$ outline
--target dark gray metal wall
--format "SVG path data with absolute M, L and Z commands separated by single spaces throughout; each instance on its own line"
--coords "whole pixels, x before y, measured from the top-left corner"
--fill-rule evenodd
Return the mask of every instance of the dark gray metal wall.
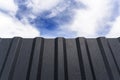
M 120 80 L 120 39 L 118 38 L 97 38 L 89 39 L 83 38 L 67 39 L 63 38 L 49 39 L 39 38 L 29 39 L 25 39 L 17 37 L 16 37 L 12 39 L 8 39 L 2 38 L 0 40 L 0 80 Z

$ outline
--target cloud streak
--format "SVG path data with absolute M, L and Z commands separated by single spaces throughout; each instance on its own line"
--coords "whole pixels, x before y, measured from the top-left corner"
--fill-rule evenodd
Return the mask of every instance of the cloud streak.
M 16 12 L 18 8 L 16 4 L 15 6 L 14 0 L 10 0 L 6 1 L 4 0 L 0 0 L 0 9 L 2 9 L 6 11 L 13 12 L 15 13 Z
M 69 29 L 69 30 L 74 31 L 77 33 L 77 36 L 93 37 L 101 36 L 101 34 L 99 34 L 100 32 L 105 34 L 103 35 L 106 35 L 107 29 L 106 31 L 105 29 L 107 26 L 108 31 L 109 29 L 108 24 L 110 17 L 111 19 L 112 12 L 111 12 L 114 6 L 113 5 L 111 0 L 90 0 L 92 1 L 86 0 L 81 0 L 81 2 L 87 6 L 87 8 L 79 10 L 76 10 L 76 14 L 74 19 L 72 23 L 70 24 Z M 105 30 L 105 32 L 103 31 Z
M 115 0 L 116 4 L 116 7 L 118 7 L 114 9 L 114 13 L 115 11 L 116 13 L 114 20 L 112 20 L 110 24 L 111 26 L 111 28 L 109 32 L 106 36 L 107 37 L 120 37 L 120 30 L 119 32 L 120 28 L 120 1 L 119 0 Z
M 26 38 L 38 36 L 40 36 L 40 34 L 38 30 L 30 25 L 26 23 L 27 24 L 22 24 L 21 22 L 14 18 L 4 14 L 0 12 L 0 37 L 5 38 L 10 38 L 11 37 L 18 36 Z
M 85 8 L 85 5 L 83 4 L 79 1 L 75 0 L 76 1 L 70 0 L 64 0 L 60 1 L 58 0 L 54 2 L 53 1 L 49 2 L 49 4 L 52 3 L 51 7 L 50 4 L 49 6 L 47 1 L 47 3 L 45 2 L 40 1 L 33 3 L 32 2 L 32 6 L 27 6 L 33 1 L 27 0 L 29 1 L 22 2 L 24 3 L 16 2 L 18 4 L 19 10 L 17 12 L 16 16 L 20 21 L 25 22 L 26 20 L 30 22 L 30 24 L 34 25 L 35 26 L 40 30 L 41 34 L 42 35 L 46 35 L 47 33 L 51 34 L 48 36 L 61 36 L 68 37 L 64 35 L 66 35 L 71 33 L 72 36 L 73 34 L 73 32 L 71 31 L 65 31 L 65 33 L 61 26 L 65 26 L 63 25 L 68 24 L 73 21 L 72 20 L 75 14 L 75 11 L 74 10 L 78 9 Z M 38 2 L 42 3 L 47 4 L 48 6 L 43 6 L 41 11 L 40 7 L 41 8 L 42 7 L 34 3 L 40 3 Z M 53 35 L 53 33 L 55 33 L 58 35 Z M 35 8 L 37 11 L 37 12 L 33 9 Z M 46 7 L 50 8 L 48 9 L 46 9 Z M 37 6 L 37 8 L 34 7 Z
M 27 38 L 33 37 L 40 36 L 40 32 L 34 27 L 27 22 L 23 23 L 16 18 L 15 15 L 18 9 L 18 7 L 14 2 L 14 0 L 5 1 L 3 0 L 1 1 L 0 2 L 0 37 L 5 38 L 9 38 L 17 36 Z
M 4 18 L 7 22 L 8 19 L 8 23 L 5 23 L 13 26 L 8 27 L 12 29 L 10 30 L 13 31 L 11 35 L 13 35 L 14 31 L 18 36 L 22 36 L 24 35 L 20 33 L 30 34 L 32 36 L 54 37 L 62 36 L 65 37 L 76 37 L 80 36 L 89 37 L 97 37 L 102 36 L 113 37 L 120 36 L 119 29 L 118 31 L 120 24 L 119 25 L 120 17 L 120 12 L 119 8 L 120 8 L 119 0 L 90 0 L 92 1 L 86 0 L 43 0 L 9 0 L 9 7 L 7 7 L 8 3 L 4 1 L 1 1 L 0 4 L 0 16 L 3 20 L 0 21 L 3 22 Z M 2 25 L 1 30 L 3 30 L 3 26 L 7 26 L 1 23 L 0 25 Z M 31 32 L 26 33 L 27 31 L 28 28 Z M 12 27 L 14 26 L 20 26 L 20 27 Z M 23 37 L 25 37 L 29 36 L 29 37 L 31 36 L 27 35 Z M 17 30 L 15 32 L 14 28 Z M 17 29 L 20 28 L 22 29 Z M 8 33 L 10 32 L 5 32 Z
M 110 31 L 106 36 L 109 37 L 120 37 L 120 16 L 118 16 L 115 21 L 114 20 L 111 24 L 112 27 Z

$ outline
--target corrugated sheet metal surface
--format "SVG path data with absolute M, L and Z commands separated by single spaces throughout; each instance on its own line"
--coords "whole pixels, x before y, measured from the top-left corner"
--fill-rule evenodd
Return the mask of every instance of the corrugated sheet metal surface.
M 46 39 L 43 38 L 25 39 L 17 37 L 16 38 L 10 39 L 3 39 L 5 38 L 0 39 L 0 80 L 120 80 L 120 42 L 119 38 L 96 38 L 91 39 L 85 38 L 65 39 L 66 38 Z

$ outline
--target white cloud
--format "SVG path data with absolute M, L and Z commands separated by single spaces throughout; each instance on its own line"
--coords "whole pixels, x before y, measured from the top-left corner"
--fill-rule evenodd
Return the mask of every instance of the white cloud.
M 27 23 L 24 24 L 19 21 L 13 17 L 11 17 L 7 15 L 0 12 L 0 37 L 5 38 L 9 38 L 17 36 L 25 38 L 32 38 L 38 36 L 40 36 L 40 33 L 39 32 L 36 28 L 32 26 Z
M 112 28 L 111 28 L 110 32 L 105 36 L 108 37 L 120 37 L 120 16 L 118 16 L 115 21 L 111 23 Z
M 43 11 L 52 9 L 54 7 L 60 2 L 64 0 L 29 0 L 28 3 L 28 7 L 31 8 L 32 8 L 32 12 L 36 14 L 37 14 Z
M 15 13 L 17 10 L 18 8 L 16 4 L 15 6 L 14 0 L 6 0 L 8 1 L 4 0 L 0 0 L 0 9 L 2 9 L 6 11 L 8 11 L 12 13 Z
M 104 29 L 104 27 L 110 23 L 111 29 L 107 36 L 108 37 L 120 36 L 119 28 L 120 24 L 120 16 L 116 18 L 116 20 L 112 22 L 109 21 L 109 20 L 113 14 L 114 15 L 112 11 L 114 8 L 114 0 L 77 0 L 75 1 L 79 1 L 86 6 L 86 8 L 74 9 L 75 15 L 73 15 L 74 19 L 70 20 L 73 22 L 66 24 L 68 25 L 63 25 L 60 27 L 59 27 L 61 31 L 59 32 L 58 30 L 58 33 L 72 32 L 76 33 L 76 36 L 93 37 L 97 37 L 101 35 L 97 34 Z M 33 19 L 37 17 L 35 14 L 39 15 L 42 12 L 46 10 L 52 10 L 52 14 L 48 15 L 49 18 L 53 17 L 57 15 L 65 9 L 67 8 L 67 1 L 63 0 L 29 0 L 27 1 L 29 2 L 25 3 L 30 10 L 27 15 L 22 15 L 24 16 L 22 20 L 23 20 L 23 23 L 22 23 L 18 20 L 15 17 L 16 12 L 18 9 L 17 3 L 16 5 L 13 0 L 4 1 L 6 0 L 0 0 L 0 10 L 1 10 L 8 12 L 8 14 L 3 13 L 0 11 L 0 36 L 3 37 L 12 37 L 16 36 L 27 37 L 31 37 L 40 36 L 39 32 L 35 27 L 28 23 L 28 19 L 29 17 Z M 55 6 L 62 3 L 64 5 L 59 6 Z M 12 17 L 7 15 L 9 15 L 9 14 L 11 15 L 12 13 Z
M 86 8 L 78 10 L 76 10 L 76 14 L 74 19 L 72 23 L 69 25 L 68 29 L 71 31 L 75 31 L 77 34 L 77 36 L 92 37 L 96 37 L 98 35 L 97 32 L 98 30 L 102 28 L 102 25 L 107 24 L 107 20 L 111 15 L 112 14 L 111 11 L 113 7 L 112 1 L 110 0 L 78 0 L 80 1 L 87 6 L 86 7 Z
M 23 23 L 19 21 L 19 20 L 15 18 L 15 15 L 18 9 L 18 7 L 14 2 L 14 0 L 7 0 L 9 1 L 4 0 L 0 0 L 0 37 L 5 38 L 9 38 L 17 36 L 21 37 L 28 38 L 39 36 L 40 36 L 40 32 L 34 27 L 28 23 L 27 22 L 27 21 Z
M 119 23 L 120 21 L 119 16 L 114 22 L 113 21 L 111 26 L 111 21 L 109 19 L 113 16 L 114 16 L 113 12 L 112 12 L 115 6 L 115 1 L 118 1 L 116 0 L 77 0 L 75 1 L 79 1 L 87 7 L 85 8 L 81 8 L 78 10 L 79 9 L 74 10 L 76 14 L 75 15 L 75 16 L 71 23 L 69 23 L 65 26 L 66 25 L 62 25 L 62 26 L 58 28 L 62 29 L 63 32 L 68 31 L 68 32 L 72 32 L 76 33 L 76 36 L 93 37 L 97 37 L 102 35 L 98 33 L 100 32 L 101 33 L 106 33 L 104 32 L 107 26 L 108 29 L 108 26 L 112 27 L 110 32 L 108 31 L 109 32 L 107 36 L 111 37 L 117 35 L 115 36 L 120 36 L 119 33 L 119 29 L 120 23 Z M 58 10 L 63 10 L 65 9 L 67 5 L 64 0 L 43 0 L 45 1 L 41 0 L 32 0 L 30 1 L 28 6 L 33 8 L 33 12 L 36 13 L 37 13 L 41 12 L 45 10 L 49 10 L 52 9 L 52 14 L 46 17 L 51 17 L 55 16 L 60 12 L 62 12 Z M 59 3 L 63 1 L 64 3 L 63 5 L 59 7 L 55 7 L 58 3 L 59 4 L 61 4 Z M 53 7 L 54 7 L 56 8 L 54 10 Z
M 118 7 L 117 5 L 118 11 L 118 15 L 114 21 L 112 21 L 110 25 L 111 25 L 111 29 L 107 35 L 105 36 L 108 37 L 120 37 L 120 1 L 119 0 L 115 1 L 118 3 Z

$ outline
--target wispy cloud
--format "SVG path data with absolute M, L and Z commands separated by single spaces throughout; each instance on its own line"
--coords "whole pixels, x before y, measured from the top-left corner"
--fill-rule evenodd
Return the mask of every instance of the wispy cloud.
M 27 22 L 23 23 L 18 20 L 15 16 L 16 13 L 18 9 L 18 7 L 14 2 L 14 0 L 5 1 L 3 0 L 2 1 L 0 0 L 0 37 L 4 38 L 8 38 L 16 36 L 25 37 L 25 38 L 32 37 L 40 36 L 40 32 L 34 27 L 28 23 Z
M 48 36 L 52 36 L 51 35 L 55 37 L 60 36 L 69 37 L 64 35 L 70 34 L 73 35 L 73 31 L 67 31 L 63 30 L 66 28 L 62 29 L 62 27 L 66 24 L 68 24 L 73 21 L 73 18 L 75 14 L 75 11 L 74 10 L 78 9 L 85 8 L 85 5 L 83 4 L 79 1 L 75 0 L 76 1 L 70 0 L 55 0 L 54 2 L 51 0 L 47 2 L 45 2 L 38 0 L 33 1 L 29 0 L 27 1 L 25 1 L 21 3 L 16 1 L 16 4 L 18 4 L 18 8 L 19 8 L 17 12 L 16 17 L 23 22 L 27 21 L 26 20 L 30 22 L 30 24 L 36 26 L 40 31 L 42 36 L 43 35 L 47 35 L 45 34 L 49 33 Z M 42 3 L 45 4 L 46 4 L 46 6 L 42 6 Z M 38 4 L 38 3 L 41 3 L 39 5 Z M 52 33 L 57 33 L 55 34 Z M 39 6 L 40 5 L 41 4 L 41 6 Z
M 22 36 L 24 34 L 20 34 L 27 32 L 26 30 L 29 29 L 28 33 L 25 33 L 30 35 L 25 35 L 27 36 L 31 35 L 32 36 L 54 37 L 62 36 L 65 37 L 76 37 L 78 36 L 91 37 L 106 36 L 111 37 L 109 36 L 115 37 L 115 35 L 118 36 L 120 36 L 119 30 L 118 30 L 120 25 L 119 22 L 120 20 L 119 15 L 120 17 L 119 10 L 120 7 L 119 0 L 90 0 L 92 1 L 86 0 L 41 0 L 9 0 L 8 2 L 2 1 L 0 3 L 0 12 L 1 22 L 2 22 L 4 18 L 8 23 L 5 24 L 11 23 L 9 24 L 13 26 L 11 27 L 10 25 L 11 30 L 14 34 Z M 3 29 L 3 26 L 6 26 L 1 23 L 0 25 L 2 25 L 0 28 Z M 20 31 L 19 31 L 13 29 L 17 29 L 20 28 Z M 21 26 L 19 27 L 12 27 L 14 26 Z M 24 31 L 26 31 L 25 32 L 21 32 Z M 41 35 L 38 34 L 41 33 Z M 5 31 L 5 27 L 4 28 Z
M 106 35 L 108 31 L 110 26 L 108 27 L 108 23 L 112 15 L 112 10 L 114 6 L 115 5 L 113 5 L 111 0 L 90 0 L 92 1 L 86 0 L 81 0 L 81 2 L 87 6 L 87 8 L 79 10 L 76 10 L 76 14 L 74 19 L 72 23 L 70 25 L 68 29 L 72 30 L 70 31 L 75 31 L 77 32 L 77 36 L 93 37 L 101 36 L 102 34 L 103 32 L 105 37 L 105 35 Z M 107 30 L 104 29 L 106 29 L 107 27 Z M 100 32 L 101 34 L 99 34 Z
M 120 16 L 118 17 L 117 17 L 115 21 L 112 23 L 111 24 L 112 27 L 110 31 L 107 35 L 107 37 L 120 37 Z
M 15 6 L 14 0 L 7 0 L 9 1 L 4 0 L 0 0 L 0 9 L 2 9 L 6 11 L 15 12 L 16 12 L 18 8 L 16 4 Z
M 115 15 L 114 20 L 112 20 L 110 24 L 111 26 L 111 28 L 109 32 L 106 36 L 109 37 L 120 37 L 120 1 L 119 0 L 115 0 L 116 4 L 115 3 L 116 9 L 115 7 L 114 12 L 117 13 L 113 15 Z
M 30 25 L 26 23 L 27 24 L 24 24 L 19 21 L 13 17 L 6 15 L 0 12 L 0 37 L 4 38 L 8 38 L 16 36 L 18 36 L 26 38 L 38 36 L 40 36 L 40 34 L 38 30 Z

